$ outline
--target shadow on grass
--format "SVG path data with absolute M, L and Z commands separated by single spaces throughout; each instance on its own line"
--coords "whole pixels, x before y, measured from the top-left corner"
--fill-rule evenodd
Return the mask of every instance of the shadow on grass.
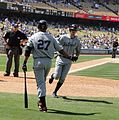
M 47 113 L 59 114 L 68 115 L 81 115 L 86 116 L 98 114 L 102 114 L 100 113 L 95 113 L 97 112 L 93 113 L 78 113 L 66 111 L 53 109 L 48 109 Z M 26 109 L 28 110 L 37 112 L 41 112 L 40 111 L 32 109 Z
M 82 115 L 86 116 L 90 115 L 101 114 L 99 113 L 78 113 L 66 111 L 64 111 L 53 109 L 48 109 L 48 113 L 63 114 L 66 115 Z
M 88 102 L 92 102 L 103 103 L 108 104 L 112 104 L 114 103 L 102 100 L 96 100 L 84 99 L 77 99 L 69 98 L 65 96 L 61 96 L 58 98 L 62 98 L 68 101 L 77 101 Z

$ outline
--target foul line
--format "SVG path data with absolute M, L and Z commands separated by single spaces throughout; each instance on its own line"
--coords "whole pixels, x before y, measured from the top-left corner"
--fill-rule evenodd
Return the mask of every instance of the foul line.
M 68 74 L 72 73 L 83 70 L 93 67 L 105 64 L 109 62 L 111 62 L 109 61 L 111 60 L 107 61 L 93 65 L 92 65 L 85 67 L 73 70 L 70 70 Z

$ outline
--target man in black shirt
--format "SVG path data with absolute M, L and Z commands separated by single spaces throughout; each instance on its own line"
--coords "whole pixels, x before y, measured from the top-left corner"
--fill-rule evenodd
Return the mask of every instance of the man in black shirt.
M 113 43 L 112 54 L 112 58 L 116 58 L 116 54 L 117 48 L 119 44 L 118 43 L 118 39 L 116 39 Z
M 13 72 L 14 77 L 18 77 L 19 75 L 18 76 L 19 69 L 19 65 L 20 55 L 22 54 L 21 51 L 20 45 L 25 44 L 23 43 L 27 42 L 27 38 L 25 34 L 18 30 L 18 26 L 19 28 L 18 24 L 13 24 L 12 26 L 12 30 L 7 32 L 4 37 L 4 39 L 6 50 L 7 57 L 6 66 L 6 70 L 4 74 L 4 76 L 9 76 L 10 74 L 10 70 L 11 70 L 13 55 L 14 57 L 14 67 L 15 65 L 14 74 Z

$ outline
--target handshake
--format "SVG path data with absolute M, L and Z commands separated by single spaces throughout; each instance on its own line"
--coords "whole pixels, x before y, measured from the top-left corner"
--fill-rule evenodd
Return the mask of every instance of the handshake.
M 27 67 L 25 63 L 22 65 L 22 69 L 25 73 L 27 71 Z
M 71 61 L 76 62 L 78 60 L 78 56 L 69 56 L 68 59 L 73 60 Z

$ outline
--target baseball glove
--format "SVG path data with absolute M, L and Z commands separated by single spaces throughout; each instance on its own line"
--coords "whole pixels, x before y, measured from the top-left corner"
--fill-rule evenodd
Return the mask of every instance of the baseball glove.
M 76 62 L 78 59 L 78 57 L 76 56 L 70 56 L 67 58 L 74 62 Z
M 72 56 L 72 59 L 70 59 L 74 62 L 75 62 L 79 59 L 78 58 L 77 56 Z

